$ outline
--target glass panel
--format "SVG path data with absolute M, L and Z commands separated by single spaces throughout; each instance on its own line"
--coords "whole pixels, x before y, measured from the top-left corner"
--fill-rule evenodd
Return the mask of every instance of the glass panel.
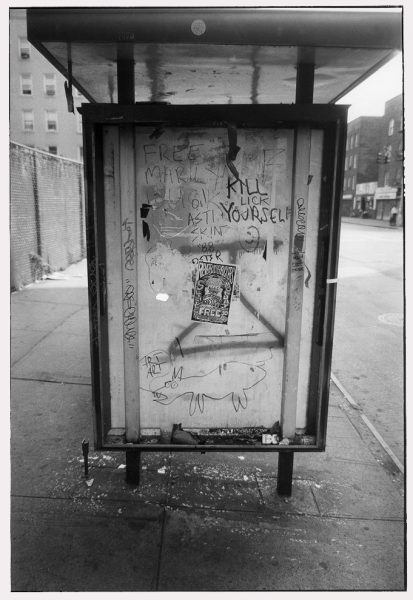
M 192 427 L 210 427 L 271 426 L 280 416 L 283 364 L 283 352 L 290 221 L 293 131 L 239 129 L 237 143 L 241 150 L 237 159 L 238 181 L 227 167 L 228 133 L 226 129 L 166 129 L 157 140 L 152 129 L 138 129 L 136 135 L 138 294 L 138 348 L 140 372 L 140 408 L 143 427 L 159 426 L 166 429 L 179 422 Z
M 297 46 L 287 46 L 219 45 L 198 43 L 194 44 L 134 44 L 135 70 L 135 97 L 137 102 L 150 101 L 165 101 L 175 104 L 241 104 L 294 103 L 295 97 Z M 332 101 L 388 55 L 388 50 L 357 48 L 315 48 L 314 103 L 327 103 Z M 117 103 L 116 43 L 72 43 L 73 76 L 92 96 L 98 103 Z M 43 45 L 67 70 L 67 47 L 65 43 L 47 42 Z
M 297 166 L 309 188 L 304 197 L 292 198 L 293 180 L 294 131 L 290 129 L 238 129 L 231 145 L 240 149 L 234 163 L 226 159 L 236 130 L 220 128 L 136 128 L 134 140 L 131 131 L 124 133 L 114 126 L 105 128 L 104 167 L 111 428 L 124 428 L 130 418 L 140 420 L 140 428 L 159 428 L 169 432 L 175 422 L 191 428 L 270 427 L 281 417 L 285 356 L 286 316 L 297 312 L 293 326 L 301 330 L 300 340 L 293 353 L 299 356 L 295 373 L 297 388 L 296 430 L 305 432 L 308 415 L 309 390 L 321 176 L 322 131 L 306 133 L 308 161 Z M 291 264 L 290 229 L 294 230 L 294 260 Z M 291 268 L 291 288 L 287 295 Z

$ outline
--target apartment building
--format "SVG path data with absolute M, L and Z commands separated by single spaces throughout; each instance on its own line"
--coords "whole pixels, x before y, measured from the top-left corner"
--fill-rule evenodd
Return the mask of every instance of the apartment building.
M 75 113 L 68 112 L 64 83 L 65 79 L 27 40 L 26 9 L 10 9 L 10 140 L 31 147 L 78 161 L 83 161 L 82 127 L 81 118 L 76 109 L 85 100 L 73 87 L 73 94 Z
M 348 123 L 342 205 L 342 216 L 348 216 L 355 214 L 363 214 L 373 216 L 375 186 L 377 186 L 378 174 L 377 154 L 381 137 L 382 117 L 375 117 L 361 116 Z
M 362 116 L 352 121 L 348 125 L 343 188 L 342 211 L 342 216 L 361 216 L 383 220 L 389 220 L 391 208 L 395 205 L 398 209 L 400 217 L 398 222 L 400 223 L 403 211 L 403 170 L 404 148 L 404 130 L 402 96 L 401 94 L 385 102 L 384 116 L 378 117 L 372 117 Z
M 397 207 L 402 214 L 403 209 L 403 169 L 404 147 L 404 127 L 403 116 L 402 95 L 398 95 L 385 103 L 385 108 L 384 115 L 382 119 L 382 125 L 379 149 L 377 157 L 378 165 L 378 182 L 375 194 L 376 208 L 376 219 L 388 219 L 393 205 Z

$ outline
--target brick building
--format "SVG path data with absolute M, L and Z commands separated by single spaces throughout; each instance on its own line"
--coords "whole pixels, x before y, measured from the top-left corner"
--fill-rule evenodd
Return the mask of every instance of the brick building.
M 404 144 L 404 128 L 403 115 L 402 96 L 401 94 L 385 102 L 385 109 L 382 124 L 379 149 L 377 157 L 378 163 L 378 182 L 375 194 L 376 214 L 376 219 L 389 219 L 391 207 L 395 204 L 399 211 L 400 217 L 403 212 L 403 166 Z
M 9 55 L 10 65 L 10 139 L 14 142 L 79 161 L 83 159 L 83 150 L 81 117 L 75 108 L 86 100 L 73 88 L 75 114 L 68 112 L 64 83 L 65 79 L 27 40 L 26 9 L 10 9 L 10 51 Z
M 381 137 L 382 117 L 361 116 L 355 119 L 348 124 L 343 190 L 342 211 L 343 216 L 348 216 L 365 212 L 370 216 L 374 216 L 374 189 L 373 183 L 377 184 L 378 174 L 377 154 Z M 369 193 L 363 193 L 363 189 Z M 373 188 L 373 194 L 370 193 Z
M 399 224 L 403 211 L 403 153 L 404 147 L 402 94 L 385 102 L 384 116 L 380 117 L 374 117 L 362 116 L 355 119 L 348 124 L 342 204 L 342 216 L 361 216 L 383 220 L 389 220 L 391 207 L 395 204 L 399 211 Z

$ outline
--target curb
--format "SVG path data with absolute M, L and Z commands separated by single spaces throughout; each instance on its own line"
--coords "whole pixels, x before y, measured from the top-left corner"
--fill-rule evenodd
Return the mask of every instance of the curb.
M 380 224 L 376 221 L 371 219 L 358 219 L 354 218 L 354 219 L 346 217 L 341 217 L 341 222 L 344 223 L 359 225 L 363 225 L 377 228 L 396 229 L 403 229 L 403 225 L 392 226 L 388 224 Z

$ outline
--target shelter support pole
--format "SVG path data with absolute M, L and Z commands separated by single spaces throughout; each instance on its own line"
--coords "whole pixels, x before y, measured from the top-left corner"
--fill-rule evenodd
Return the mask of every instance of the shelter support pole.
M 135 104 L 135 72 L 134 49 L 134 44 L 129 42 L 119 42 L 117 46 L 117 78 L 118 100 L 118 104 Z
M 288 280 L 287 285 L 286 326 L 284 364 L 280 425 L 283 437 L 292 440 L 296 433 L 296 417 L 299 388 L 300 358 L 300 349 L 301 345 L 305 257 L 307 230 L 308 198 L 309 194 L 310 176 L 311 131 L 308 126 L 298 128 L 295 143 L 294 174 L 294 182 L 292 198 Z
M 314 72 L 315 68 L 314 65 L 315 59 L 314 52 L 314 48 L 299 47 L 297 57 L 296 93 L 296 104 L 309 104 L 313 103 L 314 83 Z
M 120 184 L 121 260 L 122 295 L 123 337 L 124 387 L 126 441 L 135 443 L 140 439 L 139 374 L 137 357 L 138 349 L 137 298 L 137 272 L 136 237 L 137 233 L 136 222 L 135 173 L 134 133 L 128 128 L 121 128 L 119 137 L 120 149 L 120 166 L 119 170 Z
M 126 479 L 127 483 L 131 484 L 138 485 L 140 481 L 141 459 L 141 451 L 136 449 L 126 449 Z
M 277 491 L 278 495 L 288 497 L 292 495 L 292 485 L 293 469 L 294 451 L 287 451 L 285 452 L 279 452 L 278 466 L 277 483 Z

